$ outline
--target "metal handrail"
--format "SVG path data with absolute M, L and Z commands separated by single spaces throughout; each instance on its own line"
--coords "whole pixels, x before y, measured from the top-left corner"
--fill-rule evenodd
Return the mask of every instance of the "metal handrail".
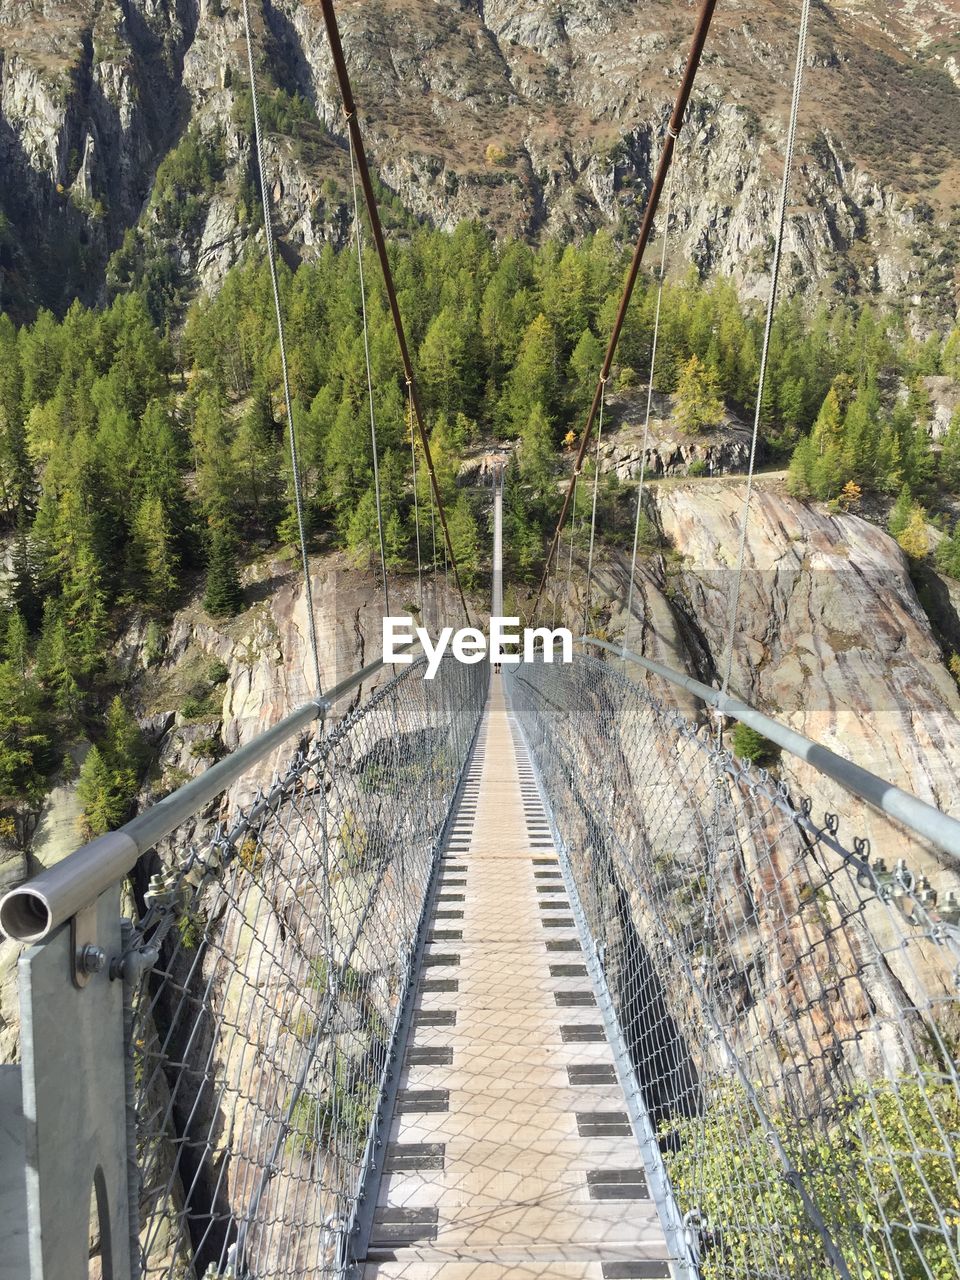
M 89 842 L 32 879 L 8 892 L 0 901 L 0 929 L 9 937 L 22 942 L 39 943 L 129 874 L 140 857 L 285 742 L 317 720 L 322 720 L 337 703 L 387 665 L 381 657 L 334 686 L 328 693 L 299 707 L 284 719 L 117 829 Z M 416 647 L 415 641 L 397 649 L 402 653 Z
M 583 635 L 577 643 L 598 648 L 639 666 L 669 683 L 694 695 L 723 715 L 728 716 L 752 728 L 785 751 L 809 764 L 853 794 L 960 859 L 960 820 L 946 815 L 934 806 L 901 789 L 733 697 L 621 646 Z

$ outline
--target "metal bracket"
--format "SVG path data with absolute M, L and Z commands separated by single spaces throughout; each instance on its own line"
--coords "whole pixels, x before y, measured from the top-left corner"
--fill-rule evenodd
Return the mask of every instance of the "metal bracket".
M 106 964 L 106 952 L 98 943 L 97 921 L 98 917 L 97 902 L 75 914 L 71 921 L 71 975 L 74 985 L 79 989 L 85 988 L 93 975 L 102 971 Z

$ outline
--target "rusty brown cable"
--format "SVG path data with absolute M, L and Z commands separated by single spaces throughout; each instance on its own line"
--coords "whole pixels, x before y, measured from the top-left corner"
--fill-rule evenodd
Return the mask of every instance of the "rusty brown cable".
M 654 181 L 646 203 L 643 219 L 591 406 L 586 421 L 570 481 L 546 558 L 545 568 L 534 600 L 532 612 L 535 618 L 547 580 L 550 564 L 565 522 L 576 480 L 584 460 L 603 393 L 605 383 L 608 378 L 622 329 L 673 157 L 675 145 L 699 67 L 717 0 L 703 0 L 686 65 L 664 141 Z
M 405 334 L 375 195 L 358 120 L 356 107 L 342 46 L 333 0 L 321 0 L 321 7 L 331 49 L 332 58 L 370 221 L 374 241 L 382 272 L 417 427 L 447 549 L 467 623 L 470 626 L 470 616 L 452 543 L 431 453 L 421 404 Z

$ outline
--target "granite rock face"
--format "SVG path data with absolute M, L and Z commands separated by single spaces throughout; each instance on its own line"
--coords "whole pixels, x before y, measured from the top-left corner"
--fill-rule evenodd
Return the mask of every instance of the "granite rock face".
M 799 732 L 948 813 L 960 816 L 956 779 L 960 763 L 960 695 L 912 583 L 907 560 L 891 537 L 855 514 L 832 514 L 787 496 L 775 485 L 762 485 L 753 492 L 733 649 L 730 692 Z M 650 486 L 646 510 L 662 531 L 670 550 L 649 557 L 639 569 L 630 619 L 613 600 L 625 601 L 630 565 L 622 559 L 604 567 L 597 590 L 611 602 L 608 630 L 634 649 L 708 682 L 725 672 L 731 599 L 736 587 L 736 562 L 746 482 L 728 479 Z M 783 755 L 778 766 L 790 785 L 813 800 L 816 813 L 841 812 L 845 837 L 868 836 L 877 857 L 909 859 L 918 874 L 928 874 L 941 892 L 960 885 L 960 867 L 919 840 L 909 839 L 889 821 L 798 760 Z M 689 715 L 691 701 L 679 700 Z

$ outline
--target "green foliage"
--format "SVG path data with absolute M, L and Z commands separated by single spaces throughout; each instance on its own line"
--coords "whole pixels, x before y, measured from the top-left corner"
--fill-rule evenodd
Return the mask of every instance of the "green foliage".
M 945 536 L 937 546 L 935 554 L 936 567 L 943 573 L 955 579 L 960 579 L 960 521 L 954 527 L 952 535 Z
M 713 369 L 701 361 L 697 355 L 693 355 L 683 367 L 677 387 L 674 417 L 681 429 L 688 432 L 710 431 L 721 424 L 725 408 L 719 392 L 719 379 Z
M 216 527 L 212 533 L 203 606 L 213 617 L 228 617 L 237 614 L 243 608 L 243 594 L 239 576 L 238 561 L 233 538 L 229 531 Z
M 376 1086 L 351 1068 L 349 1063 L 338 1057 L 336 1068 L 336 1079 L 326 1093 L 320 1096 L 307 1092 L 300 1093 L 292 1109 L 287 1147 L 289 1153 L 300 1156 L 314 1155 L 319 1150 L 334 1147 L 349 1158 L 355 1158 L 362 1152 L 376 1105 Z
M 81 823 L 84 835 L 88 838 L 101 835 L 118 827 L 129 816 L 146 760 L 145 744 L 136 721 L 117 696 L 110 702 L 101 740 L 90 748 L 81 767 L 77 784 L 77 792 L 81 807 Z
M 198 297 L 178 324 L 194 285 L 179 266 L 196 239 L 223 173 L 223 138 L 191 128 L 162 162 L 149 209 L 151 236 L 130 230 L 111 267 L 112 300 L 101 310 L 74 304 L 61 320 L 44 310 L 20 329 L 0 315 L 0 530 L 11 547 L 12 571 L 0 615 L 17 614 L 15 667 L 26 665 L 28 718 L 40 737 L 58 735 L 101 710 L 110 646 L 132 607 L 149 615 L 152 658 L 160 656 L 165 616 L 205 576 L 207 608 L 225 618 L 243 606 L 239 566 L 271 544 L 298 542 L 271 281 L 265 262 L 253 254 L 230 272 L 215 297 Z M 508 572 L 524 582 L 536 576 L 563 478 L 602 359 L 602 343 L 616 310 L 627 255 L 602 233 L 576 244 L 500 242 L 476 222 L 447 233 L 419 227 L 390 199 L 384 215 L 405 230 L 391 245 L 400 301 L 418 368 L 431 444 L 457 550 L 469 581 L 478 583 L 486 562 L 486 514 L 456 482 L 465 454 L 498 435 L 520 439 L 505 498 Z M 811 313 L 800 298 L 779 307 L 771 337 L 769 390 L 760 416 L 766 449 L 790 460 L 790 490 L 829 501 L 858 485 L 866 512 L 877 494 L 896 496 L 905 486 L 931 513 L 948 506 L 944 495 L 960 493 L 960 413 L 936 452 L 930 445 L 925 377 L 936 370 L 956 377 L 960 330 L 916 342 L 896 314 L 841 304 Z M 279 267 L 308 538 L 322 545 L 344 547 L 362 564 L 378 556 L 366 367 L 357 258 L 328 246 L 297 270 Z M 680 420 L 697 431 L 715 421 L 724 403 L 751 410 L 764 317 L 726 279 L 705 283 L 693 272 L 665 283 L 656 390 L 677 393 Z M 408 396 L 385 296 L 368 249 L 366 303 L 388 566 L 395 572 L 412 572 L 414 492 L 426 530 L 433 503 L 419 443 L 416 491 L 411 477 Z M 617 354 L 623 383 L 644 381 L 657 294 L 650 279 L 640 276 Z M 313 137 L 320 131 L 308 102 L 266 89 L 264 115 L 267 130 Z M 612 538 L 632 539 L 633 516 L 605 481 L 598 500 Z M 41 750 L 37 767 L 21 762 L 14 792 L 35 794 L 49 779 Z M 241 197 L 254 207 L 259 195 L 249 181 Z M 237 112 L 245 120 L 250 100 L 239 94 Z
M 775 758 L 777 751 L 775 745 L 754 729 L 744 723 L 738 722 L 734 725 L 731 735 L 731 744 L 734 754 L 742 760 L 761 765 L 769 763 Z
M 960 1110 L 953 1085 L 927 1070 L 922 1076 L 863 1083 L 841 1100 L 834 1114 L 823 1116 L 819 1133 L 805 1124 L 801 1130 L 790 1113 L 770 1116 L 839 1250 L 854 1272 L 887 1280 L 920 1280 L 952 1274 L 951 1247 L 937 1230 L 942 1210 L 949 1214 L 948 1228 L 955 1231 L 956 1189 L 948 1138 L 960 1128 Z M 824 1256 L 822 1241 L 788 1181 L 759 1121 L 732 1140 L 730 1116 L 749 1119 L 755 1112 L 733 1084 L 701 1115 L 665 1126 L 665 1160 L 681 1209 L 695 1208 L 712 1231 L 712 1242 L 701 1261 L 702 1280 L 727 1280 L 729 1276 L 790 1274 L 813 1280 L 831 1280 L 836 1271 Z M 748 1186 L 750 1199 L 738 1202 L 747 1215 L 730 1213 L 730 1187 Z M 931 1226 L 931 1231 L 913 1230 L 911 1223 Z
M 35 682 L 26 676 L 22 662 L 11 643 L 8 627 L 8 652 L 14 651 L 13 659 L 0 662 L 0 815 L 22 803 L 33 807 L 44 794 L 48 777 L 55 767 L 56 760 L 48 722 L 41 709 L 40 691 Z

